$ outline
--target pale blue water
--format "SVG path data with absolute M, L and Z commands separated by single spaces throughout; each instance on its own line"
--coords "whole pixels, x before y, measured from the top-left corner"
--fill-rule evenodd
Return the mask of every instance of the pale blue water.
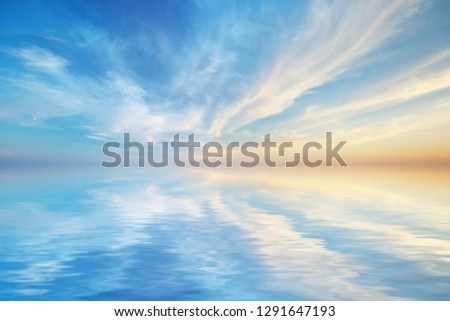
M 23 168 L 1 170 L 0 219 L 0 299 L 5 300 L 334 300 L 450 299 L 450 231 L 448 204 L 390 194 L 374 194 L 370 191 L 329 193 L 319 188 L 292 187 L 287 184 L 272 184 L 270 175 L 258 181 L 242 178 L 238 175 L 192 172 L 104 170 Z

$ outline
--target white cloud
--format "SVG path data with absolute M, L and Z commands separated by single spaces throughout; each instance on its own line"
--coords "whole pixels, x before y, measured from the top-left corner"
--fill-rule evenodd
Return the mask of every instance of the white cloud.
M 9 50 L 10 53 L 22 59 L 25 65 L 32 68 L 42 71 L 47 72 L 58 72 L 65 68 L 68 64 L 67 60 L 47 50 L 37 47 L 28 47 L 30 48 L 25 48 L 13 50 Z
M 218 116 L 212 126 L 214 132 L 219 132 L 223 130 L 232 130 L 259 119 L 281 112 L 293 104 L 295 100 L 306 93 L 311 89 L 332 81 L 353 67 L 364 57 L 375 50 L 399 32 L 399 25 L 414 12 L 419 3 L 418 1 L 405 2 L 401 1 L 373 1 L 331 2 L 320 1 L 315 3 L 309 14 L 306 22 L 299 25 L 295 32 L 286 43 L 279 48 L 279 58 L 271 64 L 271 68 L 260 81 L 252 86 L 246 95 L 236 102 L 225 108 Z
M 450 62 L 450 49 L 432 57 L 420 63 L 416 66 L 411 66 L 406 70 L 388 79 L 384 79 L 382 83 L 374 89 L 370 96 L 365 97 L 337 107 L 330 107 L 320 110 L 310 108 L 301 119 L 307 121 L 327 119 L 329 121 L 333 121 L 351 117 L 360 113 L 364 113 L 383 108 L 390 105 L 417 98 L 442 89 L 450 87 L 450 67 L 446 66 L 442 66 L 442 62 Z
M 72 74 L 66 67 L 69 61 L 45 49 L 34 47 L 14 50 L 14 54 L 22 59 L 26 65 L 38 71 L 51 71 L 50 80 L 35 74 L 17 74 L 3 79 L 23 91 L 23 99 L 11 110 L 2 112 L 4 118 L 18 119 L 23 123 L 38 123 L 48 117 L 82 115 L 91 121 L 90 125 L 95 125 L 97 131 L 111 137 L 122 132 L 135 133 L 136 138 L 159 140 L 180 131 L 189 131 L 208 136 L 218 136 L 223 132 L 232 133 L 239 128 L 254 121 L 285 111 L 300 97 L 314 88 L 340 78 L 371 53 L 378 49 L 401 30 L 401 24 L 417 10 L 421 1 L 378 1 L 331 2 L 325 1 L 315 2 L 304 20 L 289 30 L 278 22 L 272 22 L 280 27 L 280 42 L 276 48 L 262 48 L 268 57 L 262 70 L 243 72 L 236 69 L 236 63 L 240 60 L 239 53 L 230 44 L 242 44 L 252 35 L 244 32 L 251 21 L 234 13 L 217 22 L 217 29 L 211 32 L 208 25 L 199 27 L 194 38 L 179 56 L 171 52 L 169 62 L 176 71 L 167 84 L 144 84 L 128 67 L 122 51 L 128 44 L 114 39 L 107 32 L 88 26 L 76 27 L 68 34 L 75 39 L 74 46 L 88 50 L 101 57 L 112 69 L 104 75 L 94 78 Z M 322 110 L 313 107 L 305 117 L 313 119 L 316 125 L 328 121 L 327 119 L 370 109 L 374 105 L 382 105 L 376 100 Z M 405 87 L 404 93 L 434 90 L 441 86 L 446 76 L 443 70 L 440 78 L 433 83 L 428 82 L 429 88 L 422 88 L 420 83 L 411 83 L 409 87 Z M 392 93 L 391 100 L 399 100 L 403 92 Z M 36 116 L 39 122 L 27 119 L 26 115 Z M 148 43 L 141 39 L 143 46 Z

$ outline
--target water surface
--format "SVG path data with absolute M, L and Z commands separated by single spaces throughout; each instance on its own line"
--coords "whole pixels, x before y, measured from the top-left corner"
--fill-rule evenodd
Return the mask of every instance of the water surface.
M 57 168 L 10 168 L 1 170 L 0 219 L 0 299 L 5 300 L 342 300 L 394 300 L 399 299 L 450 300 L 450 223 L 448 171 L 349 170 L 337 173 L 333 171 L 234 170 L 209 172 L 201 170 L 100 170 Z

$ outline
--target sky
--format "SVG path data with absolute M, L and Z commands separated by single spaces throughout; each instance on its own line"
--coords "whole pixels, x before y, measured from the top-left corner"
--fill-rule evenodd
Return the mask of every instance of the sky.
M 449 295 L 450 224 L 448 218 L 448 194 L 450 178 L 450 8 L 449 0 L 303 0 L 214 0 L 106 1 L 93 0 L 0 0 L 0 213 L 4 263 L 0 266 L 0 297 L 58 299 L 226 298 L 251 299 L 443 299 Z M 347 141 L 340 154 L 350 167 L 339 167 L 289 171 L 282 166 L 276 168 L 190 169 L 167 168 L 145 171 L 117 168 L 114 172 L 101 168 L 103 143 L 123 140 L 124 132 L 140 143 L 171 141 L 177 132 L 184 139 L 193 132 L 200 142 L 262 141 L 267 133 L 276 142 L 293 141 L 298 147 L 311 140 L 324 144 L 326 132 L 333 132 L 333 142 Z
M 101 145 L 107 141 L 121 140 L 124 132 L 141 141 L 170 141 L 175 133 L 195 133 L 201 141 L 261 140 L 266 133 L 271 133 L 275 140 L 303 141 L 323 139 L 325 132 L 332 131 L 336 140 L 347 140 L 346 154 L 351 164 L 372 165 L 448 165 L 450 161 L 450 6 L 447 1 L 201 1 L 10 1 L 0 0 L 0 162 L 6 164 L 88 163 L 101 157 Z

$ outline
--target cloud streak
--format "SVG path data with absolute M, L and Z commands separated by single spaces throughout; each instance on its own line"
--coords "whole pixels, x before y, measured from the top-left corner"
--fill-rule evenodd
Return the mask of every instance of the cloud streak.
M 67 60 L 47 50 L 38 47 L 32 46 L 32 47 L 13 50 L 9 50 L 9 53 L 21 59 L 25 65 L 25 66 L 30 67 L 39 71 L 48 72 L 58 72 L 63 70 L 67 66 L 68 62 Z
M 394 129 L 406 119 L 428 112 L 426 105 L 417 107 L 413 114 L 403 104 L 449 88 L 449 46 L 439 46 L 440 52 L 427 50 L 403 63 L 404 69 L 398 72 L 399 57 L 389 51 L 395 41 L 402 38 L 414 39 L 412 31 L 408 29 L 428 5 L 422 1 L 378 1 L 317 1 L 306 5 L 281 9 L 271 2 L 262 7 L 244 6 L 230 6 L 219 10 L 207 5 L 196 5 L 193 13 L 185 12 L 187 23 L 181 27 L 168 24 L 166 29 L 153 26 L 145 21 L 133 24 L 127 34 L 101 24 L 82 22 L 75 16 L 73 24 L 64 32 L 46 38 L 45 42 L 17 47 L 11 46 L 1 52 L 8 57 L 10 64 L 3 67 L 0 118 L 27 126 L 45 126 L 50 119 L 77 118 L 78 126 L 86 131 L 81 137 L 100 141 L 104 138 L 119 138 L 123 132 L 130 132 L 136 139 L 160 141 L 168 139 L 178 132 L 194 132 L 203 140 L 236 138 L 270 132 L 293 139 L 311 136 L 338 128 L 342 135 L 366 132 L 360 141 L 407 130 L 414 131 L 413 125 Z M 369 115 L 384 110 L 397 110 L 388 134 Z M 369 68 L 383 68 L 386 75 L 378 79 L 368 72 Z M 385 63 L 376 62 L 375 55 L 382 55 Z M 338 103 L 342 93 L 346 93 L 346 102 Z M 376 128 L 371 135 L 366 128 Z M 393 71 L 385 71 L 394 65 Z
M 374 1 L 369 4 L 359 1 L 350 3 L 340 2 L 331 3 L 320 1 L 315 3 L 309 13 L 307 21 L 298 27 L 286 43 L 281 46 L 278 58 L 273 62 L 270 70 L 261 81 L 249 89 L 249 93 L 232 105 L 225 108 L 213 125 L 214 131 L 220 131 L 225 128 L 233 130 L 259 119 L 273 115 L 281 112 L 294 104 L 295 100 L 317 87 L 335 80 L 357 64 L 361 63 L 361 59 L 382 45 L 399 32 L 399 25 L 412 15 L 418 9 L 418 2 L 396 2 Z

